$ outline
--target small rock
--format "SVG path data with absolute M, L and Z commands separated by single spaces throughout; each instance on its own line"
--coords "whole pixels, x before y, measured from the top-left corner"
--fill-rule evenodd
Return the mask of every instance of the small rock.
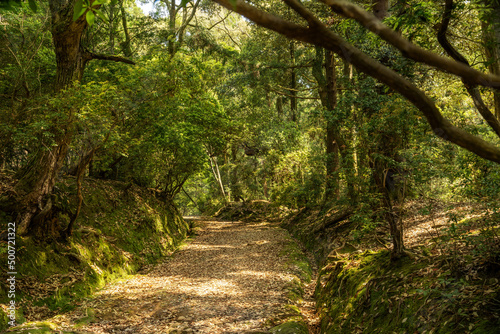
M 183 321 L 186 320 L 186 317 L 182 316 L 180 316 L 176 319 L 179 321 Z

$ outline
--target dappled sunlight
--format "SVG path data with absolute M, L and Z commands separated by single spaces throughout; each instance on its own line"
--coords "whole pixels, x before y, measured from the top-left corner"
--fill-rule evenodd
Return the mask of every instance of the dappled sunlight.
M 218 222 L 202 222 L 199 236 L 186 245 L 170 259 L 146 272 L 128 279 L 118 281 L 98 293 L 94 299 L 86 301 L 67 321 L 72 325 L 84 322 L 83 329 L 96 333 L 169 333 L 175 330 L 196 333 L 238 333 L 265 328 L 266 319 L 280 312 L 281 308 L 287 301 L 285 288 L 293 279 L 293 274 L 286 269 L 283 262 L 283 247 L 286 243 L 286 232 L 263 223 L 253 224 Z
M 198 245 L 194 245 L 189 249 L 196 250 L 215 250 L 223 248 L 235 248 L 235 246 L 229 245 L 212 245 L 200 244 L 196 244 Z
M 406 246 L 411 247 L 421 245 L 425 245 L 430 240 L 442 237 L 447 233 L 452 223 L 456 223 L 460 221 L 473 219 L 485 216 L 488 213 L 481 209 L 477 212 L 472 204 L 458 204 L 448 209 L 441 208 L 435 213 L 426 212 L 426 214 L 419 213 L 417 209 L 412 209 L 416 212 L 405 221 L 404 233 Z M 455 217 L 456 221 L 453 219 L 450 217 Z

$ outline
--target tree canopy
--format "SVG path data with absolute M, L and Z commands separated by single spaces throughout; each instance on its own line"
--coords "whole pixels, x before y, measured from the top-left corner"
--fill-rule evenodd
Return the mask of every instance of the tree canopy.
M 341 215 L 356 211 L 360 222 L 384 220 L 389 224 L 396 258 L 404 254 L 400 217 L 406 198 L 416 198 L 430 192 L 436 183 L 446 182 L 448 190 L 496 199 L 500 156 L 500 82 L 498 2 L 450 0 L 439 2 L 397 1 L 344 1 L 340 0 L 247 2 L 242 0 L 188 1 L 154 1 L 154 12 L 146 16 L 133 0 L 6 1 L 2 3 L 0 103 L 2 126 L 0 161 L 3 169 L 12 172 L 14 183 L 1 199 L 2 209 L 18 222 L 18 234 L 70 236 L 82 206 L 81 180 L 86 177 L 114 179 L 154 189 L 159 196 L 189 210 L 210 212 L 225 202 L 263 198 L 291 207 L 341 205 Z M 78 179 L 78 205 L 70 210 L 71 224 L 58 224 L 59 209 L 54 190 L 59 178 L 70 174 Z

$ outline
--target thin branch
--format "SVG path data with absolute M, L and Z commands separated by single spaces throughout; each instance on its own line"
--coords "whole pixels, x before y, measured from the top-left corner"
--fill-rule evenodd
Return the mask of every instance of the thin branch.
M 209 31 L 215 27 L 217 25 L 224 21 L 230 16 L 231 12 L 232 11 L 228 11 L 225 17 L 224 17 L 220 20 L 218 21 L 208 28 L 207 27 L 207 31 Z
M 226 25 L 226 21 L 225 20 L 222 22 L 223 24 L 224 29 L 223 29 L 231 40 L 237 47 L 241 49 L 241 47 L 233 38 L 229 30 Z
M 470 65 L 466 58 L 457 50 L 452 46 L 447 37 L 447 32 L 452 15 L 453 5 L 453 0 L 446 0 L 441 23 L 438 31 L 437 38 L 440 44 L 450 57 L 457 61 L 465 64 L 470 67 Z M 500 137 L 500 122 L 489 109 L 484 102 L 480 91 L 477 85 L 468 82 L 464 80 L 462 80 L 477 109 L 481 115 L 498 136 Z

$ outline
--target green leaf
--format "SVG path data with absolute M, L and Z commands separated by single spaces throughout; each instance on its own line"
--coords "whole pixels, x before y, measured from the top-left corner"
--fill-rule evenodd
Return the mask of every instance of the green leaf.
M 37 5 L 35 0 L 29 0 L 28 3 L 29 1 L 29 6 L 32 11 L 36 13 L 37 11 Z
M 96 0 L 92 3 L 92 7 L 104 4 L 108 1 L 106 0 Z
M 90 10 L 91 11 L 88 11 L 86 15 L 86 19 L 90 27 L 91 26 L 92 26 L 95 20 L 95 16 L 94 12 Z
M 191 0 L 182 0 L 180 4 L 180 8 L 182 8 L 186 6 Z
M 94 9 L 94 11 L 95 15 L 96 15 L 104 21 L 107 21 L 107 19 L 104 13 L 99 9 Z
M 84 8 L 83 1 L 84 0 L 77 0 L 76 4 L 75 2 L 73 17 L 73 21 L 75 21 L 81 16 L 82 16 L 86 9 L 86 5 Z

